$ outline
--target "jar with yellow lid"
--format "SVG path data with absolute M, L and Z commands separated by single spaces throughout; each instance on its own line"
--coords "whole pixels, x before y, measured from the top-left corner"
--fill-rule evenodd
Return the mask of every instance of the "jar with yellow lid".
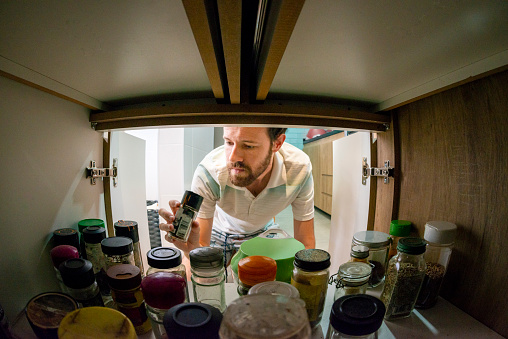
M 237 290 L 239 295 L 242 296 L 247 295 L 251 287 L 259 283 L 267 281 L 275 281 L 277 270 L 277 265 L 274 259 L 264 256 L 250 256 L 240 260 L 238 263 L 238 279 L 239 281 Z

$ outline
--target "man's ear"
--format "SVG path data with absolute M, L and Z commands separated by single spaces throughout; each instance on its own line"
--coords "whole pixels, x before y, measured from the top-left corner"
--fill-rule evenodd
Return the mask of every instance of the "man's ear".
M 273 152 L 277 152 L 282 146 L 286 138 L 286 136 L 283 132 L 281 135 L 279 135 L 273 143 L 272 146 L 272 150 Z

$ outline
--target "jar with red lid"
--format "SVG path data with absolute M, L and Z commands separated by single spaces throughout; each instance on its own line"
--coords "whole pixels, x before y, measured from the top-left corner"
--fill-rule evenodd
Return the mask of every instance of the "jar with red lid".
M 240 296 L 247 295 L 251 287 L 259 283 L 267 281 L 274 281 L 277 273 L 277 265 L 274 259 L 264 256 L 250 256 L 242 259 L 238 262 L 238 278 L 239 282 L 237 290 Z

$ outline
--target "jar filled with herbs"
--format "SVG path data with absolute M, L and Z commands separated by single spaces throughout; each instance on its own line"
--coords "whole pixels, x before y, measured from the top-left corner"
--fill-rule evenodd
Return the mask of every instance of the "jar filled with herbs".
M 141 251 L 140 243 L 139 241 L 138 224 L 136 221 L 124 220 L 119 220 L 114 224 L 115 234 L 116 236 L 120 236 L 127 237 L 131 239 L 133 243 L 133 253 L 134 257 L 135 265 L 140 269 L 142 277 L 144 276 L 144 270 Z
M 131 238 L 120 236 L 106 238 L 101 241 L 101 248 L 105 256 L 106 270 L 115 265 L 122 264 L 128 264 L 135 265 L 135 261 L 133 253 L 133 242 Z
M 426 248 L 426 244 L 424 240 L 419 238 L 408 237 L 400 240 L 397 247 L 398 252 L 389 262 L 384 287 L 380 297 L 386 307 L 385 320 L 391 320 L 410 316 L 413 309 L 425 276 L 426 266 L 424 255 Z
M 358 245 L 367 247 L 369 251 L 368 261 L 372 267 L 371 277 L 369 281 L 369 287 L 375 287 L 379 285 L 384 281 L 390 245 L 391 240 L 389 234 L 377 231 L 361 231 L 354 234 L 352 241 L 352 248 Z

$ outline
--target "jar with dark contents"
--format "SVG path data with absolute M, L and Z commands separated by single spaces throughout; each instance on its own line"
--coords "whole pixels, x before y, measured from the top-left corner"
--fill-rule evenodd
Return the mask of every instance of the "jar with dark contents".
M 457 230 L 457 226 L 453 223 L 442 221 L 430 221 L 425 224 L 424 238 L 427 244 L 424 257 L 426 262 L 426 271 L 425 278 L 416 303 L 415 307 L 423 309 L 431 307 L 436 304 L 441 286 L 446 272 L 451 255 Z
M 369 281 L 369 287 L 375 287 L 379 285 L 384 281 L 389 252 L 390 241 L 390 236 L 384 232 L 374 231 L 361 231 L 354 234 L 352 241 L 352 247 L 359 245 L 369 248 L 369 252 L 368 261 L 372 267 L 371 277 Z
M 274 259 L 264 256 L 251 256 L 241 259 L 238 263 L 238 294 L 241 296 L 247 295 L 251 287 L 259 283 L 267 281 L 275 281 L 277 270 L 277 265 Z
M 130 264 L 135 265 L 135 262 L 133 252 L 133 243 L 131 239 L 127 237 L 116 236 L 112 237 L 106 238 L 101 241 L 101 248 L 105 256 L 106 270 L 115 265 L 122 264 Z
M 116 305 L 117 310 L 126 315 L 131 321 L 138 335 L 146 333 L 151 329 L 151 324 L 147 314 L 143 295 L 141 289 L 141 285 L 142 279 L 140 269 L 136 266 L 132 264 L 117 264 L 107 269 L 107 276 L 113 299 Z
M 85 259 L 79 258 L 73 258 L 65 261 L 59 265 L 59 269 L 63 281 L 67 288 L 66 292 L 74 298 L 82 307 L 95 306 L 105 306 L 101 296 L 99 288 L 97 284 L 91 262 Z
M 144 276 L 144 270 L 142 258 L 142 254 L 139 240 L 138 225 L 139 224 L 135 221 L 124 220 L 120 220 L 114 223 L 115 235 L 120 236 L 127 237 L 131 239 L 133 243 L 133 253 L 135 265 L 140 269 L 142 276 Z
M 305 249 L 295 253 L 294 263 L 294 267 L 291 278 L 291 283 L 299 292 L 300 298 L 304 300 L 311 328 L 314 328 L 318 326 L 322 318 L 324 307 L 325 299 L 327 292 L 329 275 L 330 257 L 329 253 L 320 249 Z
M 188 281 L 186 272 L 186 268 L 182 261 L 182 254 L 180 250 L 176 248 L 166 247 L 157 247 L 152 249 L 147 252 L 147 261 L 149 266 L 146 273 L 147 276 L 153 273 L 162 272 L 168 272 L 180 275 L 184 280 L 184 281 Z M 185 291 L 185 302 L 189 302 L 188 286 L 186 284 Z

